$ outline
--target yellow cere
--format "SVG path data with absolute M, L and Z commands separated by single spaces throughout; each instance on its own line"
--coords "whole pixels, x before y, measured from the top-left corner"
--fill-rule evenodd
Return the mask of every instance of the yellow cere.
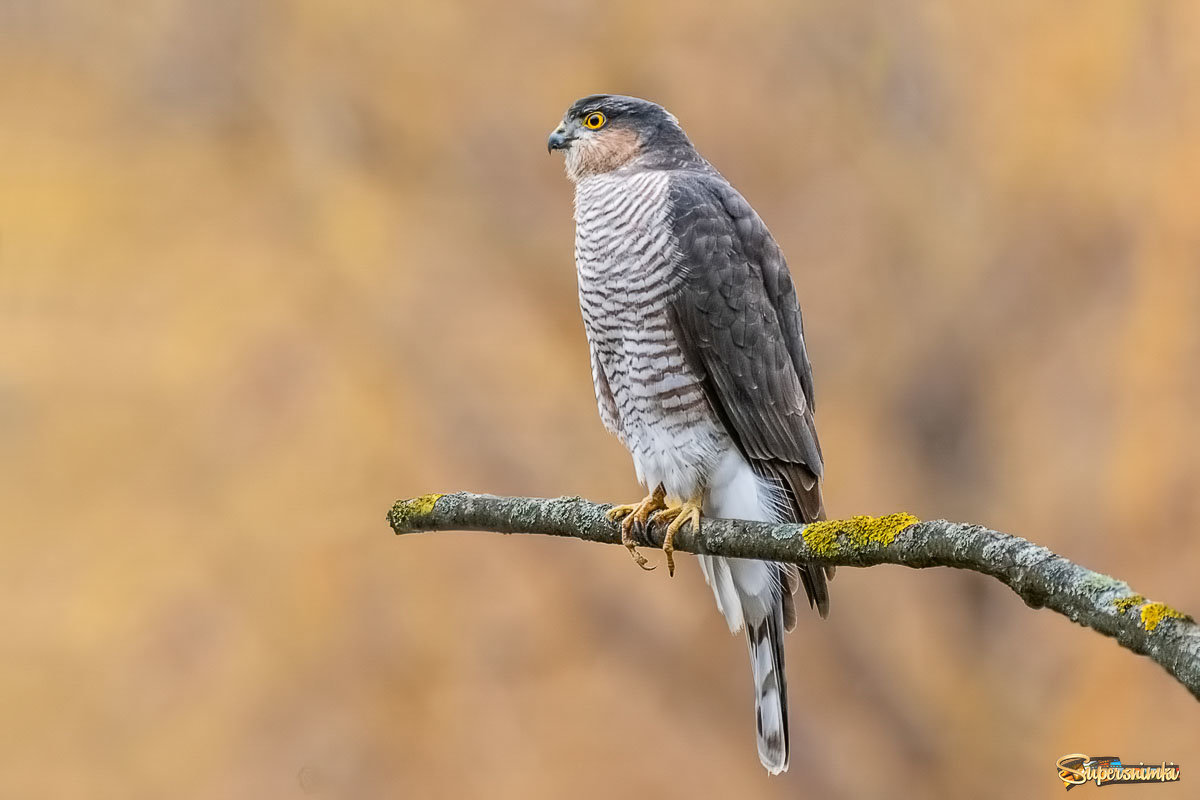
M 807 545 L 818 555 L 831 556 L 840 551 L 840 537 L 844 536 L 853 548 L 863 548 L 870 544 L 889 546 L 901 531 L 919 522 L 918 518 L 905 512 L 899 512 L 881 517 L 855 516 L 848 519 L 823 521 L 807 524 L 802 534 Z

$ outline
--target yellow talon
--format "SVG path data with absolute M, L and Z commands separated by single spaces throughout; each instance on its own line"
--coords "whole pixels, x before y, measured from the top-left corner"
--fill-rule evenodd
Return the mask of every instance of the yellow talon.
M 647 566 L 648 560 L 638 552 L 633 533 L 633 527 L 635 523 L 645 527 L 652 512 L 667 508 L 664 489 L 661 484 L 638 504 L 626 504 L 615 506 L 607 512 L 607 517 L 613 521 L 621 520 L 621 541 L 628 549 L 633 559 L 638 566 L 647 571 L 653 570 L 655 566 Z
M 675 567 L 673 556 L 674 551 L 673 540 L 676 533 L 687 523 L 691 522 L 695 531 L 699 533 L 701 525 L 701 509 L 699 500 L 689 500 L 681 505 L 668 507 L 658 512 L 651 517 L 651 522 L 670 522 L 665 535 L 662 548 L 666 557 L 669 575 L 673 576 Z

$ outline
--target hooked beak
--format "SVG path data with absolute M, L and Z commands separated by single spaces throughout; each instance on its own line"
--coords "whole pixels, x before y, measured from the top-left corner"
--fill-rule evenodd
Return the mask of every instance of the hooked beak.
M 562 150 L 569 147 L 574 138 L 568 134 L 564 127 L 561 125 L 549 135 L 547 142 L 547 148 L 549 153 L 555 150 Z

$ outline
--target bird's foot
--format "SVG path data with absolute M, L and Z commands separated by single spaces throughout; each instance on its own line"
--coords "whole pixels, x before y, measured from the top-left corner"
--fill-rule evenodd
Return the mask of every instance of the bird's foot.
M 638 524 L 645 528 L 652 513 L 666 509 L 665 492 L 661 484 L 637 504 L 622 504 L 614 507 L 606 514 L 611 521 L 621 520 L 621 542 L 629 551 L 636 564 L 644 570 L 653 570 L 654 566 L 647 566 L 648 560 L 638 552 L 633 533 L 633 525 Z
M 673 556 L 675 550 L 673 542 L 676 533 L 687 523 L 691 522 L 695 531 L 699 532 L 701 524 L 701 508 L 699 500 L 690 500 L 678 506 L 669 506 L 653 515 L 651 522 L 670 522 L 665 535 L 662 548 L 665 554 L 669 575 L 673 577 L 675 566 Z

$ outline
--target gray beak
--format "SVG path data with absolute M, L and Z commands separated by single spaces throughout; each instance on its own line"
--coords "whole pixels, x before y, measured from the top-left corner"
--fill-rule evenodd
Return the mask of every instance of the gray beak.
M 564 128 L 561 126 L 549 134 L 547 145 L 548 152 L 565 149 L 570 145 L 574 138 L 568 135 Z

